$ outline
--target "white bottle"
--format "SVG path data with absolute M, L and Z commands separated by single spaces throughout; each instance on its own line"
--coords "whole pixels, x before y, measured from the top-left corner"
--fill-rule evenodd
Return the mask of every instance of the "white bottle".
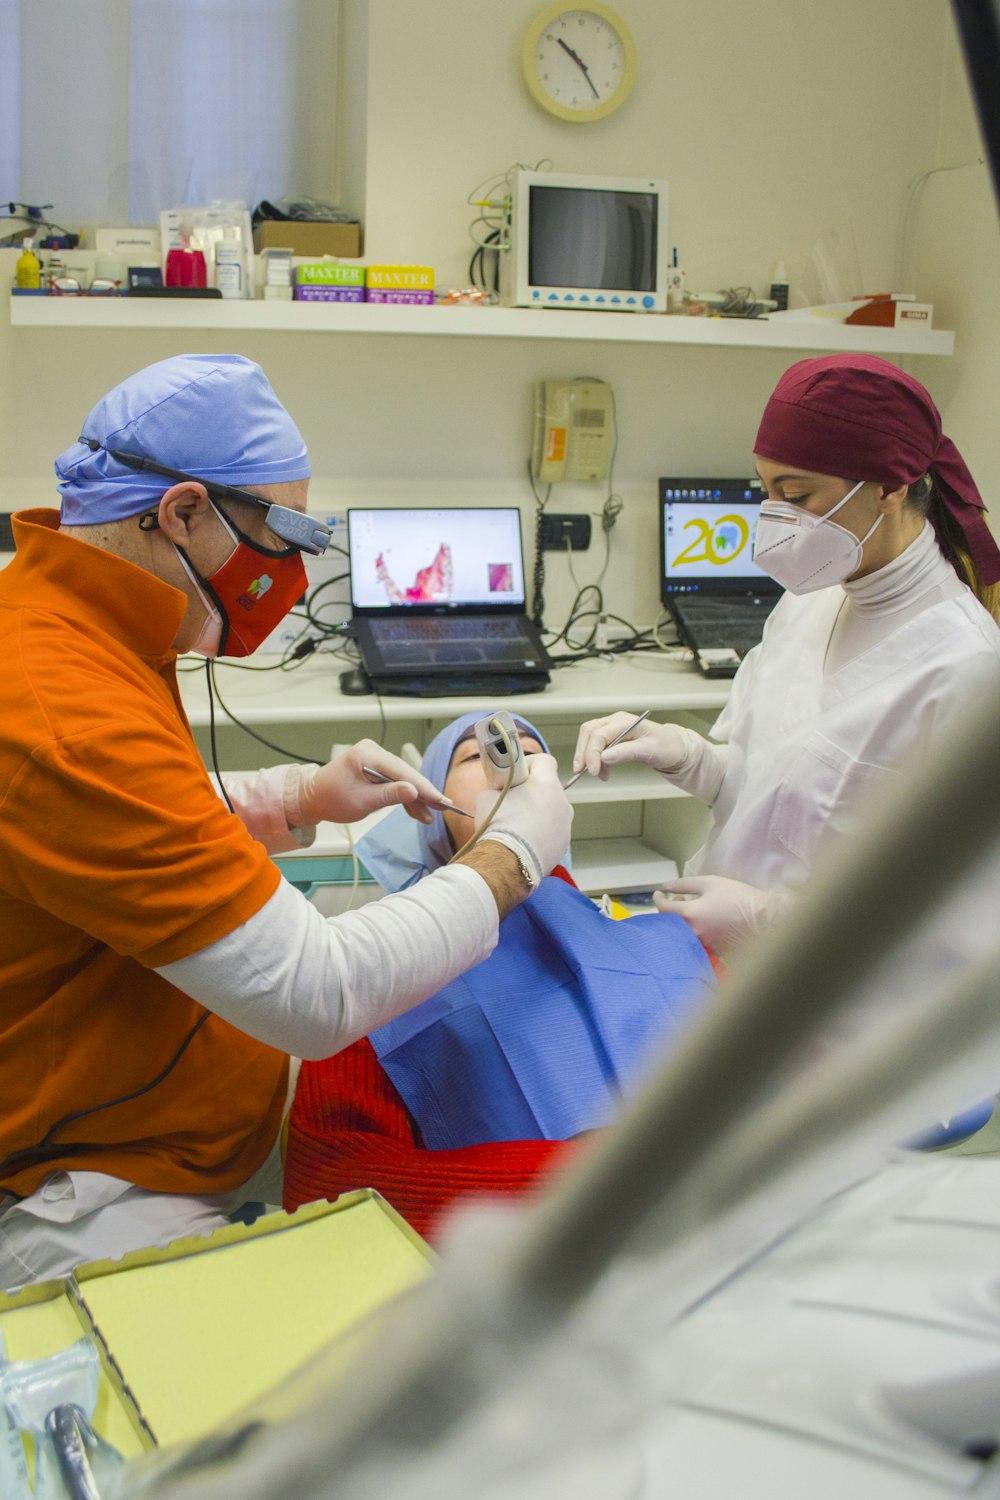
M 215 285 L 222 293 L 223 298 L 240 298 L 244 297 L 242 247 L 236 229 L 227 225 L 223 230 L 222 236 L 215 244 Z

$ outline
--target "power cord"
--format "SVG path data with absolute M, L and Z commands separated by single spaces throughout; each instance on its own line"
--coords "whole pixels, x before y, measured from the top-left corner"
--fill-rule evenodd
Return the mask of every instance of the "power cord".
M 542 158 L 532 166 L 517 161 L 504 172 L 482 180 L 467 196 L 467 204 L 480 210 L 469 226 L 469 236 L 475 246 L 469 265 L 469 277 L 472 284 L 489 297 L 497 298 L 499 292 L 500 256 L 504 252 L 503 232 L 507 202 L 510 196 L 512 175 L 519 170 L 549 170 L 554 164 L 552 158 Z M 492 268 L 487 269 L 486 256 L 493 256 Z
M 530 456 L 527 462 L 527 473 L 536 504 L 535 554 L 533 572 L 532 621 L 539 629 L 543 628 L 545 568 L 544 552 L 542 538 L 545 510 L 551 495 L 552 483 L 547 484 L 544 496 L 540 495 L 533 475 Z

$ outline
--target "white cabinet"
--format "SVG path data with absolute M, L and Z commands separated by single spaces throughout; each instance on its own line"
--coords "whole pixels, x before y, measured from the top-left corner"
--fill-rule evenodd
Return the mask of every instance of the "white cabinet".
M 235 717 L 278 749 L 260 743 L 230 721 L 217 701 L 215 719 L 219 763 L 222 770 L 277 763 L 289 758 L 284 752 L 325 760 L 333 747 L 370 735 L 398 753 L 408 741 L 422 751 L 438 730 L 462 713 L 501 706 L 537 725 L 568 778 L 579 723 L 615 709 L 651 710 L 655 719 L 673 719 L 706 732 L 727 699 L 729 683 L 698 678 L 690 667 L 651 653 L 559 669 L 545 692 L 482 703 L 458 697 L 428 699 L 345 697 L 338 688 L 342 662 L 316 655 L 291 672 L 217 664 L 215 673 L 221 699 Z M 653 885 L 660 856 L 681 862 L 700 844 L 706 821 L 706 809 L 645 767 L 615 770 L 604 784 L 585 776 L 569 791 L 574 807 L 574 872 L 579 884 L 591 889 L 592 877 L 604 889 Z M 204 669 L 184 670 L 179 674 L 186 709 L 206 763 L 211 764 L 208 701 Z M 346 835 L 325 829 L 324 853 L 348 853 Z

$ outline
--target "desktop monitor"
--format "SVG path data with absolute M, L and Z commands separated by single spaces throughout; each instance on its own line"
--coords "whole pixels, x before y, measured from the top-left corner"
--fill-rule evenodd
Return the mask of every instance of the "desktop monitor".
M 668 275 L 667 184 L 657 180 L 562 174 L 519 170 L 513 174 L 502 234 L 500 258 L 500 295 L 505 305 L 604 311 L 665 312 Z

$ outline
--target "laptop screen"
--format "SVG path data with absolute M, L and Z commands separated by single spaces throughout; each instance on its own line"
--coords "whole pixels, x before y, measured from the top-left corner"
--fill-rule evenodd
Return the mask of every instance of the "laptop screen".
M 714 596 L 781 593 L 780 586 L 753 562 L 753 543 L 763 490 L 759 480 L 724 478 L 664 478 L 659 479 L 660 523 L 661 601 L 687 593 Z
M 348 524 L 352 605 L 357 612 L 436 613 L 467 610 L 524 611 L 525 591 L 519 508 L 492 508 L 348 509 Z

